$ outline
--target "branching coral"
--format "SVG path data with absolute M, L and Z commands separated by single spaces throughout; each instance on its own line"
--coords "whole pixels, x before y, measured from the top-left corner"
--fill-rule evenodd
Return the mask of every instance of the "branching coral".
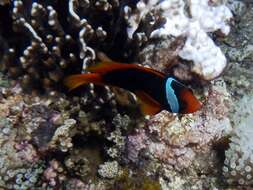
M 28 1 L 14 0 L 12 4 L 6 7 L 12 17 L 10 19 L 8 14 L 4 15 L 8 18 L 8 24 L 13 26 L 13 31 L 9 28 L 1 28 L 1 32 L 4 36 L 3 41 L 5 45 L 2 50 L 4 55 L 1 60 L 2 66 L 2 70 L 9 73 L 10 76 L 17 77 L 22 80 L 25 87 L 31 87 L 31 85 L 41 88 L 52 89 L 58 88 L 64 76 L 73 73 L 79 73 L 85 70 L 86 66 L 95 60 L 95 49 L 102 49 L 108 45 L 107 39 L 113 38 L 114 32 L 109 30 L 113 30 L 110 26 L 116 22 L 109 18 L 116 19 L 112 16 L 119 14 L 115 10 L 119 5 L 119 1 L 106 2 L 98 1 L 97 3 L 93 2 L 73 0 L 66 2 L 54 1 L 50 2 L 44 1 L 38 1 L 32 2 Z M 9 36 L 5 35 L 8 31 L 11 35 Z M 15 37 L 15 43 L 11 40 Z M 104 20 L 105 16 L 109 20 Z M 87 44 L 92 44 L 92 48 Z
M 27 45 L 24 50 L 9 48 L 8 52 L 12 52 L 12 57 L 11 61 L 4 61 L 6 68 L 9 72 L 11 71 L 10 67 L 13 67 L 13 70 L 17 73 L 9 73 L 19 76 L 18 73 L 23 73 L 24 77 L 22 77 L 23 83 L 27 86 L 37 83 L 38 86 L 42 85 L 47 89 L 60 82 L 66 69 L 67 65 L 72 65 L 74 70 L 78 68 L 77 62 L 79 61 L 79 56 L 73 51 L 79 46 L 74 41 L 70 34 L 67 34 L 63 29 L 60 23 L 58 14 L 52 6 L 45 7 L 41 4 L 34 2 L 30 10 L 25 5 L 22 1 L 14 1 L 14 5 L 12 13 L 14 31 L 25 37 L 21 46 Z M 14 59 L 21 54 L 18 60 Z M 66 47 L 70 47 L 67 50 Z

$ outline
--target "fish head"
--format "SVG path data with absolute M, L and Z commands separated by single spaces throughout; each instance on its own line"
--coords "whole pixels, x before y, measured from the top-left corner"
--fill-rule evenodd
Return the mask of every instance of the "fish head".
M 183 114 L 196 112 L 198 110 L 201 108 L 201 104 L 197 98 L 194 95 L 192 90 L 175 79 L 171 77 L 168 77 L 166 81 L 166 96 L 167 102 L 170 108 L 170 111 L 174 113 L 183 113 Z

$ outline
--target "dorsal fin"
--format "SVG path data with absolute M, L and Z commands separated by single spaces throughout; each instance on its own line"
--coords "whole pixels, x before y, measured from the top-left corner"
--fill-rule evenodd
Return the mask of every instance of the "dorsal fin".
M 107 61 L 103 61 L 93 66 L 90 66 L 86 69 L 90 72 L 97 73 L 104 73 L 117 70 L 128 69 L 138 69 L 138 70 L 152 73 L 161 77 L 163 77 L 166 75 L 162 73 L 153 69 L 137 65 L 138 64 L 132 64 L 120 63 L 112 61 L 111 62 Z
M 125 68 L 125 64 L 121 64 L 116 62 L 111 61 L 113 62 L 107 61 L 102 61 L 104 62 L 100 62 L 95 65 L 94 65 L 87 67 L 87 69 L 89 72 L 98 73 L 105 73 L 111 71 L 120 69 Z
M 144 114 L 148 115 L 152 115 L 156 114 L 161 111 L 161 107 L 160 104 L 146 93 L 142 91 L 135 91 L 136 96 L 139 98 L 141 110 Z

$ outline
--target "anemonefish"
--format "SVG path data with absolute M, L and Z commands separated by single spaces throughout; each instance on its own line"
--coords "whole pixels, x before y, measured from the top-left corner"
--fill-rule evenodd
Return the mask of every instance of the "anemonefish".
M 170 112 L 177 113 L 191 113 L 196 111 L 201 108 L 201 104 L 193 94 L 192 90 L 181 83 L 174 78 L 166 75 L 165 74 L 150 68 L 143 67 L 136 64 L 127 64 L 119 63 L 111 61 L 104 61 L 96 65 L 89 67 L 88 70 L 91 73 L 83 74 L 71 75 L 64 80 L 65 85 L 71 90 L 72 90 L 82 85 L 92 83 L 96 85 L 104 85 L 113 86 L 125 89 L 130 91 L 134 93 L 140 101 L 141 109 L 144 114 L 150 115 L 154 115 L 162 110 L 166 110 Z

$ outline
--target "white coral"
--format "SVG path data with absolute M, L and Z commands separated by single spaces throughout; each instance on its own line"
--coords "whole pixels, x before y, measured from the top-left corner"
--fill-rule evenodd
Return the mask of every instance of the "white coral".
M 121 174 L 122 171 L 120 170 L 119 165 L 117 161 L 113 161 L 111 162 L 106 162 L 103 164 L 99 166 L 98 173 L 101 177 L 111 179 L 116 177 Z
M 227 21 L 232 18 L 232 14 L 230 10 L 225 5 L 213 6 L 209 6 L 209 0 L 190 0 L 190 11 L 192 18 L 192 20 L 197 20 L 204 31 L 208 32 L 212 32 L 217 30 L 221 30 L 226 36 L 229 33 L 230 29 L 226 22 Z
M 192 22 L 189 26 L 189 30 L 187 34 L 188 37 L 186 41 L 184 46 L 179 53 L 180 57 L 186 60 L 193 61 L 194 63 L 193 68 L 192 66 L 192 71 L 203 77 L 204 79 L 209 80 L 210 80 L 218 76 L 224 69 L 226 65 L 226 59 L 220 48 L 216 46 L 212 40 L 202 28 L 201 30 L 199 23 L 197 22 Z
M 162 1 L 156 0 L 151 0 L 146 4 L 141 1 L 137 2 L 137 8 L 139 12 L 138 16 L 135 15 L 129 18 L 130 27 L 128 29 L 128 34 L 130 38 L 136 30 L 141 19 L 143 19 L 148 12 L 156 9 L 161 10 L 163 15 L 166 19 L 166 23 L 163 27 L 153 31 L 150 36 L 155 37 L 170 35 L 177 37 L 182 35 L 187 37 L 185 45 L 180 52 L 179 56 L 184 59 L 191 61 L 193 61 L 194 65 L 192 71 L 206 80 L 210 80 L 220 75 L 226 65 L 226 59 L 220 48 L 216 46 L 212 40 L 208 35 L 207 32 L 213 32 L 219 30 L 226 35 L 230 32 L 230 27 L 226 24 L 232 17 L 231 11 L 224 5 L 215 6 L 210 4 L 209 0 L 166 0 Z M 189 7 L 189 13 L 186 12 L 186 7 Z

